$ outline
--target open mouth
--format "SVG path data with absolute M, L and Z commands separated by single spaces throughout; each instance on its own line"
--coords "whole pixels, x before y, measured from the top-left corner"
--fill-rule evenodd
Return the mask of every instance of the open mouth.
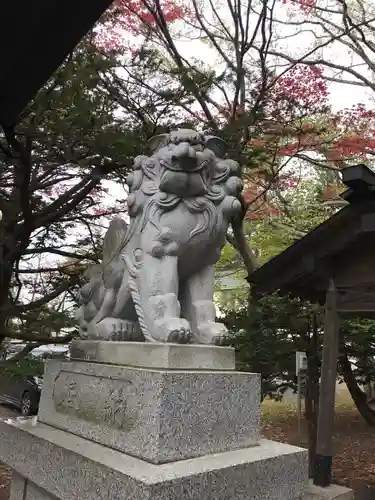
M 204 160 L 198 162 L 196 158 L 192 158 L 186 157 L 188 158 L 174 157 L 172 155 L 171 162 L 169 162 L 163 159 L 160 159 L 160 165 L 170 170 L 178 172 L 196 172 L 202 170 L 207 164 L 208 160 Z

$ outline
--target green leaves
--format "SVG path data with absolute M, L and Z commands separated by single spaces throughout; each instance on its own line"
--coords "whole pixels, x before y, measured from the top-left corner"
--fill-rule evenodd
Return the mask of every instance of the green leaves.
M 43 361 L 34 359 L 24 359 L 14 362 L 10 361 L 0 364 L 0 386 L 2 383 L 9 383 L 9 379 L 21 379 L 25 377 L 32 376 L 37 376 L 42 377 L 44 373 L 44 365 Z
M 370 319 L 350 319 L 342 322 L 340 328 L 341 348 L 345 347 L 348 357 L 353 360 L 355 364 L 355 368 L 354 372 L 356 379 L 359 384 L 364 384 L 375 380 L 375 321 Z
M 228 342 L 236 348 L 236 359 L 240 370 L 256 372 L 262 374 L 263 386 L 263 395 L 273 395 L 277 386 L 295 388 L 295 351 L 308 351 L 312 332 L 311 316 L 317 310 L 309 304 L 287 297 L 283 297 L 273 294 L 254 301 L 251 308 L 243 307 L 238 310 L 226 311 L 224 320 L 230 330 L 231 335 Z

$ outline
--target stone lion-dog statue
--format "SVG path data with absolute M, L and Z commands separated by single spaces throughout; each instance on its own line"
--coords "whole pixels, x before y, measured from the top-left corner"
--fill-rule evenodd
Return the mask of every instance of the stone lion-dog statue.
M 233 160 L 220 158 L 225 152 L 225 144 L 218 138 L 188 129 L 180 129 L 151 139 L 152 157 L 139 156 L 135 159 L 133 171 L 128 177 L 129 194 L 127 200 L 130 222 L 128 226 L 121 218 L 113 220 L 104 238 L 102 263 L 91 266 L 84 272 L 84 284 L 81 290 L 80 305 L 77 315 L 81 337 L 89 339 L 208 344 L 220 345 L 227 334 L 226 326 L 217 322 L 213 300 L 214 282 L 214 266 L 220 256 L 230 221 L 242 211 L 238 196 L 242 189 L 239 164 Z

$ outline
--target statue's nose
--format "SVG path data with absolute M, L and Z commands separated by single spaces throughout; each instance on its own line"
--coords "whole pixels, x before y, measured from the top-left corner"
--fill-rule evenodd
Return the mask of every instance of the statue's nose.
M 189 158 L 192 159 L 196 159 L 196 152 L 194 148 L 190 146 L 190 144 L 186 142 L 180 142 L 175 148 L 172 155 L 172 159 L 174 160 L 185 159 Z

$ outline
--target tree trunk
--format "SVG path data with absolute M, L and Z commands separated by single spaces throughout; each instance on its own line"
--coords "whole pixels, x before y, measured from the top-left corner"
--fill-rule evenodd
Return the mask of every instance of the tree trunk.
M 375 412 L 371 410 L 367 402 L 367 398 L 365 393 L 361 389 L 358 385 L 352 370 L 351 364 L 348 358 L 347 354 L 344 350 L 339 357 L 339 361 L 342 371 L 344 379 L 353 400 L 360 414 L 364 419 L 368 425 L 375 426 Z
M 319 399 L 319 354 L 318 350 L 319 346 L 318 339 L 318 331 L 316 322 L 316 318 L 314 315 L 312 323 L 312 335 L 307 353 L 308 361 L 308 368 L 306 389 L 305 412 L 305 417 L 307 421 L 308 437 L 309 472 L 309 477 L 313 477 L 316 451 L 317 429 L 317 422 Z

